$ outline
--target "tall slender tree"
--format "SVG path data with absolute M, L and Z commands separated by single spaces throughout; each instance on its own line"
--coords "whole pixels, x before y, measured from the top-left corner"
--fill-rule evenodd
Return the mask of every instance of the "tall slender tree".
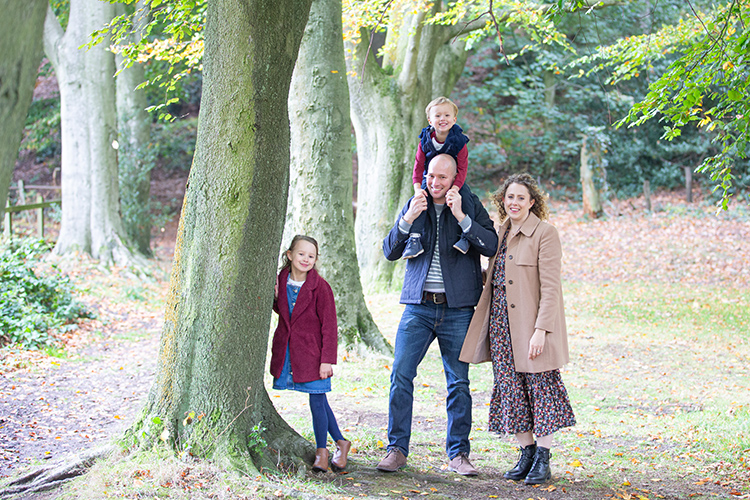
M 392 225 L 398 210 L 413 192 L 411 174 L 419 131 L 426 125 L 425 107 L 431 99 L 440 95 L 449 95 L 459 77 L 467 57 L 463 42 L 452 40 L 460 31 L 460 27 L 431 24 L 425 24 L 425 20 L 441 11 L 441 2 L 435 2 L 429 11 L 420 10 L 415 13 L 408 13 L 414 6 L 404 6 L 403 23 L 388 30 L 385 42 L 396 48 L 380 60 L 370 49 L 370 31 L 363 29 L 357 43 L 348 45 L 352 56 L 347 59 L 352 120 L 356 134 L 358 161 L 358 181 L 356 230 L 358 259 L 363 280 L 367 287 L 375 289 L 395 287 L 400 280 L 394 277 L 395 265 L 382 258 L 382 239 Z M 441 55 L 439 68 L 435 64 L 438 53 Z M 439 77 L 432 77 L 437 68 Z
M 101 28 L 113 18 L 115 13 L 115 5 L 99 0 L 71 0 L 67 26 L 64 31 L 53 11 L 48 9 L 44 32 L 44 49 L 57 74 L 61 100 L 61 179 L 63 210 L 60 233 L 54 252 L 64 254 L 77 251 L 86 252 L 105 263 L 129 264 L 140 263 L 129 247 L 119 214 L 119 201 L 117 155 L 114 145 L 117 137 L 115 93 L 115 56 L 104 43 L 87 49 L 81 47 L 89 42 L 91 33 Z
M 117 121 L 119 144 L 118 156 L 120 201 L 124 230 L 139 252 L 146 255 L 151 255 L 150 242 L 151 225 L 150 202 L 150 189 L 151 171 L 154 164 L 149 151 L 149 143 L 151 127 L 151 117 L 146 110 L 147 98 L 145 89 L 137 88 L 146 80 L 144 64 L 134 61 L 129 61 L 119 52 L 116 58 L 119 71 L 116 81 L 117 109 Z M 145 36 L 149 18 L 149 8 L 145 1 L 136 2 L 133 18 L 133 35 L 127 42 L 134 43 Z M 117 9 L 119 14 L 125 14 L 125 7 L 120 4 Z
M 42 54 L 42 36 L 47 5 L 46 0 L 32 0 L 21 2 L 14 0 L 0 0 L 0 45 L 1 49 L 0 54 L 0 219 L 6 205 L 8 191 L 23 132 L 23 128 L 32 96 Z
M 155 383 L 150 393 L 142 419 L 130 430 L 134 439 L 157 435 L 177 447 L 189 445 L 192 452 L 247 471 L 261 466 L 276 468 L 277 450 L 284 456 L 313 458 L 313 446 L 293 431 L 275 411 L 263 383 L 277 257 L 282 235 L 288 190 L 290 146 L 287 101 L 292 72 L 310 7 L 310 0 L 213 0 L 208 6 L 205 40 L 203 91 L 196 150 L 180 219 Z M 259 456 L 263 438 L 274 451 Z
M 293 76 L 289 102 L 291 129 L 291 160 L 287 218 L 284 241 L 289 242 L 294 234 L 305 233 L 317 238 L 323 255 L 318 265 L 333 289 L 336 301 L 340 340 L 349 345 L 361 342 L 379 351 L 389 351 L 390 347 L 378 329 L 365 303 L 356 256 L 352 199 L 353 181 L 349 100 L 343 44 L 341 15 L 341 0 L 314 0 L 301 45 Z

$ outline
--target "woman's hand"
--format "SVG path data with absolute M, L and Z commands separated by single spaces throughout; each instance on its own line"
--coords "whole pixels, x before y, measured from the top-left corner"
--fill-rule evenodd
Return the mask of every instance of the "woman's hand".
M 319 371 L 320 379 L 325 379 L 329 378 L 333 376 L 333 373 L 332 364 L 328 363 L 321 363 Z
M 546 337 L 546 331 L 540 329 L 536 329 L 530 341 L 529 350 L 529 359 L 533 360 L 542 353 L 544 348 Z

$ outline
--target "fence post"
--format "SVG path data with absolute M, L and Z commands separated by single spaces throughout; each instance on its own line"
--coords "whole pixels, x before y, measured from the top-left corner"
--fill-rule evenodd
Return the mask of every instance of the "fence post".
M 37 233 L 39 238 L 42 239 L 44 236 L 44 207 L 41 207 L 36 210 L 37 220 Z M 38 193 L 36 200 L 38 203 L 42 203 L 44 201 L 42 195 Z
M 9 200 L 6 204 L 5 218 L 4 223 L 4 232 L 3 230 L 4 237 L 11 241 L 12 237 L 12 214 L 7 209 L 10 205 Z

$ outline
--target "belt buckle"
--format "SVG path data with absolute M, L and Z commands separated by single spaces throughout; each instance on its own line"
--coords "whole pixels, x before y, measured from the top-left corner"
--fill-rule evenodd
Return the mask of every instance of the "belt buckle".
M 433 294 L 433 301 L 436 305 L 443 304 L 447 302 L 446 297 L 444 293 L 435 293 L 437 294 Z M 438 300 L 439 297 L 442 300 Z

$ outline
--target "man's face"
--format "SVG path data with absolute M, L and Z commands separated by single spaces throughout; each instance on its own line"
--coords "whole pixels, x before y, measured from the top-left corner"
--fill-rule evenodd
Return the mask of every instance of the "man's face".
M 427 186 L 432 197 L 435 203 L 444 204 L 446 194 L 453 184 L 456 174 L 456 170 L 449 158 L 442 156 L 438 156 L 430 162 L 427 178 Z

